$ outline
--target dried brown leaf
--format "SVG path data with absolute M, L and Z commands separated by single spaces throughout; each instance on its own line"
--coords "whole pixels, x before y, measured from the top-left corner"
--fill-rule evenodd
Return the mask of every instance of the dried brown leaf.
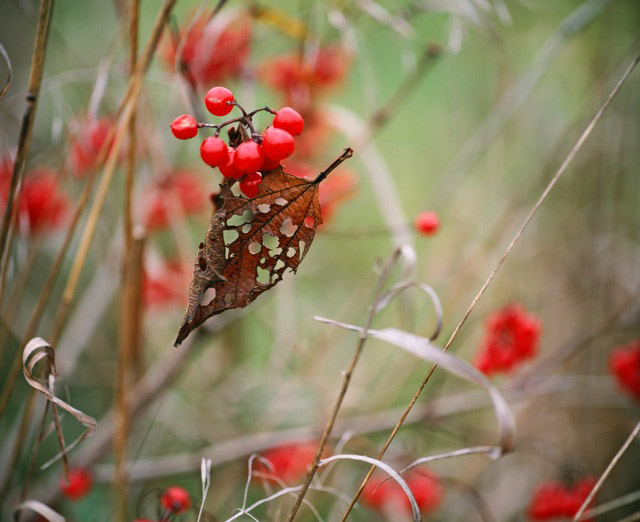
M 207 319 L 230 309 L 246 307 L 260 295 L 277 284 L 287 271 L 295 272 L 308 251 L 318 226 L 322 222 L 319 198 L 319 183 L 339 164 L 352 155 L 351 149 L 346 149 L 342 156 L 312 181 L 295 177 L 285 172 L 281 167 L 265 174 L 256 197 L 250 198 L 232 193 L 233 181 L 226 179 L 221 186 L 221 206 L 214 215 L 204 242 L 200 246 L 194 264 L 194 270 L 189 292 L 188 306 L 175 343 L 179 345 L 190 333 Z M 211 288 L 213 295 L 203 304 L 205 293 Z

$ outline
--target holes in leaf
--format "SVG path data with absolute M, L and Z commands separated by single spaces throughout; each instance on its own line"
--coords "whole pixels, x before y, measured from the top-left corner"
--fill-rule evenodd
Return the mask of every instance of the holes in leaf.
M 280 260 L 278 260 L 275 265 L 274 267 L 274 271 L 276 271 L 276 272 L 282 269 L 285 265 L 284 261 Z
M 281 206 L 284 206 L 288 204 L 288 201 L 284 198 L 280 197 L 276 199 L 274 203 Z
M 276 236 L 266 233 L 264 233 L 262 239 L 262 243 L 267 249 L 271 250 L 277 248 L 279 245 L 279 240 Z
M 304 225 L 308 228 L 313 228 L 314 224 L 314 218 L 311 216 L 306 216 L 304 220 Z
M 249 244 L 248 249 L 251 254 L 255 255 L 259 253 L 261 251 L 262 247 L 259 242 L 253 242 Z
M 271 276 L 270 272 L 267 270 L 263 268 L 259 267 L 257 267 L 257 282 L 261 284 L 268 284 L 270 280 Z
M 287 250 L 287 254 L 286 254 L 288 258 L 292 258 L 296 253 L 296 251 L 293 247 L 289 247 Z
M 245 234 L 249 233 L 252 227 L 251 223 L 248 223 L 243 225 L 241 230 L 243 234 Z
M 271 210 L 271 206 L 270 205 L 265 203 L 266 204 L 261 204 L 257 206 L 257 210 L 262 213 L 267 213 Z
M 211 287 L 210 286 L 204 293 L 201 299 L 201 303 L 199 303 L 203 306 L 209 306 L 215 300 L 216 292 L 215 288 Z
M 302 260 L 304 253 L 306 245 L 307 244 L 303 241 L 301 241 L 299 242 L 300 260 Z
M 296 228 L 291 219 L 292 218 L 286 218 L 283 222 L 280 228 L 280 233 L 286 236 L 287 237 L 291 237 L 295 234 Z
M 239 197 L 240 197 L 242 193 L 239 187 L 239 184 L 237 183 L 233 183 L 231 186 L 231 191 L 234 196 Z
M 253 212 L 247 208 L 241 215 L 234 215 L 230 217 L 227 221 L 228 226 L 236 227 L 242 225 L 246 223 L 250 223 L 253 219 L 255 217 Z
M 282 252 L 282 248 L 279 247 L 269 251 L 270 258 L 271 257 L 275 257 L 279 256 Z
M 225 245 L 229 245 L 233 243 L 239 236 L 239 233 L 235 230 L 224 230 L 223 232 L 223 236 Z

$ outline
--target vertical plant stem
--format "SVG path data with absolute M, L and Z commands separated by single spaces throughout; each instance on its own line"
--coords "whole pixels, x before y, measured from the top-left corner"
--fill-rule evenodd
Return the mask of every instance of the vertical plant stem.
M 582 133 L 544 190 L 518 230 L 486 280 L 471 302 L 463 317 L 456 326 L 450 337 L 442 350 L 447 351 L 470 315 L 508 256 L 518 241 L 548 195 L 572 161 L 619 90 L 640 60 L 640 54 L 632 61 Z M 378 455 L 376 459 L 381 460 L 392 441 L 404 422 L 438 365 L 433 365 L 418 388 Z M 372 466 L 363 481 L 342 518 L 341 522 L 346 520 L 375 470 L 375 466 Z
M 136 170 L 136 110 L 134 109 L 128 124 L 128 145 L 124 197 L 124 245 L 122 265 L 122 294 L 120 332 L 120 341 L 117 359 L 115 394 L 116 409 L 114 442 L 115 472 L 114 480 L 116 499 L 116 518 L 121 522 L 128 520 L 127 475 L 126 462 L 128 458 L 129 421 L 128 396 L 128 389 L 130 385 L 131 359 L 131 352 L 134 348 L 133 336 L 137 337 L 137 332 L 132 330 L 132 279 L 133 265 L 132 248 L 133 240 L 132 231 L 133 227 L 132 202 Z M 130 48 L 129 65 L 130 75 L 133 76 L 136 67 L 138 46 L 139 0 L 131 0 L 129 12 L 129 40 Z
M 400 250 L 396 248 L 381 270 L 376 286 L 372 303 L 363 332 L 360 336 L 348 369 L 343 374 L 342 384 L 322 434 L 320 442 L 312 465 L 307 474 L 293 506 L 287 517 L 287 522 L 293 521 L 317 471 L 324 451 L 327 443 L 332 433 L 335 422 L 350 383 L 353 372 L 362 352 L 367 339 L 367 332 L 371 326 L 376 313 L 376 306 L 384 289 L 385 284 L 391 270 L 398 260 L 400 254 Z
M 26 99 L 26 106 L 22 121 L 17 150 L 8 197 L 0 229 L 0 261 L 4 258 L 9 228 L 13 225 L 12 214 L 17 191 L 19 191 L 29 150 L 43 73 L 46 48 L 49 33 L 53 4 L 53 0 L 41 0 L 29 78 Z

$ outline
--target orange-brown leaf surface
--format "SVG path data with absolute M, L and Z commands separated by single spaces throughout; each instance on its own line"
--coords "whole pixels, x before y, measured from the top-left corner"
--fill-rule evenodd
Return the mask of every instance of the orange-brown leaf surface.
M 352 150 L 348 150 L 315 180 L 302 179 L 286 173 L 281 167 L 266 173 L 256 196 L 251 198 L 233 194 L 234 181 L 227 179 L 221 184 L 221 198 L 223 203 L 214 215 L 204 242 L 200 246 L 194 264 L 194 270 L 189 292 L 189 303 L 175 343 L 179 345 L 190 333 L 208 318 L 233 308 L 243 308 L 255 300 L 259 295 L 277 284 L 288 270 L 295 273 L 313 241 L 317 227 L 322 222 L 319 198 L 319 183 L 338 163 L 351 156 Z

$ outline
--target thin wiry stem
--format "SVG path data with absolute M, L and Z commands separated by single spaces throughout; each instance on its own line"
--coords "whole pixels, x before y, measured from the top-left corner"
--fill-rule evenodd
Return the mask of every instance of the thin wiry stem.
M 391 270 L 396 263 L 400 255 L 400 250 L 395 250 L 385 264 L 378 278 L 378 281 L 374 293 L 373 304 L 370 308 L 366 324 L 364 328 L 363 332 L 360 336 L 348 369 L 343 374 L 342 384 L 324 429 L 313 463 L 306 476 L 296 500 L 287 518 L 287 522 L 292 522 L 296 515 L 314 476 L 318 469 L 321 458 L 334 427 L 337 416 L 349 386 L 353 372 L 362 352 L 367 339 L 367 331 L 371 326 L 377 310 L 377 305 L 382 294 Z M 351 149 L 347 149 L 343 155 L 348 153 Z
M 580 508 L 573 518 L 573 522 L 577 522 L 581 517 L 592 501 L 613 469 L 630 445 L 640 432 L 640 421 L 632 431 L 611 461 L 594 486 L 587 497 L 582 504 Z
M 22 121 L 18 144 L 9 191 L 0 230 L 0 261 L 4 258 L 9 229 L 13 223 L 12 217 L 15 198 L 18 197 L 27 157 L 29 151 L 44 68 L 44 63 L 53 7 L 53 0 L 41 0 L 29 78 L 26 99 L 26 106 Z
M 615 96 L 640 60 L 640 54 L 631 63 L 627 68 L 610 93 L 584 130 L 546 187 L 529 213 L 480 289 L 472 300 L 463 317 L 456 326 L 444 347 L 444 351 L 447 351 L 457 336 L 459 332 L 501 267 L 548 195 L 574 158 Z M 383 457 L 386 451 L 436 369 L 438 365 L 433 365 L 416 391 L 378 455 L 379 461 Z M 350 505 L 340 521 L 345 522 L 376 468 L 372 467 L 361 484 Z

